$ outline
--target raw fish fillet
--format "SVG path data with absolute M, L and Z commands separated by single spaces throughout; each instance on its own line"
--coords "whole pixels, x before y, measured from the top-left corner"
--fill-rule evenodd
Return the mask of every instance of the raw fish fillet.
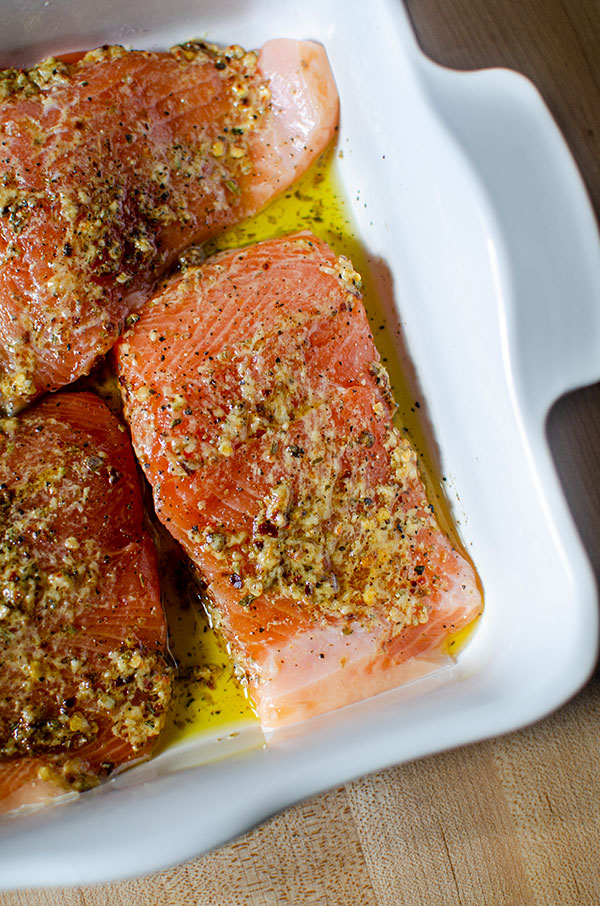
M 70 63 L 51 58 L 29 71 L 0 71 L 0 408 L 12 415 L 45 390 L 54 390 L 84 374 L 114 345 L 128 315 L 144 303 L 157 277 L 163 275 L 187 246 L 201 241 L 258 210 L 300 176 L 331 140 L 337 125 L 338 97 L 323 47 L 315 43 L 279 39 L 267 42 L 258 54 L 193 41 L 163 53 L 129 51 L 117 46 L 99 48 Z
M 120 765 L 148 755 L 163 725 L 170 698 L 171 672 L 166 655 L 166 626 L 161 603 L 155 550 L 144 526 L 138 475 L 127 431 L 93 393 L 60 393 L 44 400 L 19 416 L 0 421 L 0 812 L 94 786 Z
M 386 373 L 373 342 L 360 293 L 360 278 L 347 258 L 335 256 L 326 244 L 307 232 L 224 253 L 165 282 L 115 349 L 135 451 L 153 488 L 156 513 L 195 562 L 215 626 L 224 635 L 265 729 L 289 724 L 388 689 L 448 663 L 448 640 L 482 613 L 482 599 L 472 566 L 440 530 L 420 477 L 413 447 L 391 422 L 395 406 Z

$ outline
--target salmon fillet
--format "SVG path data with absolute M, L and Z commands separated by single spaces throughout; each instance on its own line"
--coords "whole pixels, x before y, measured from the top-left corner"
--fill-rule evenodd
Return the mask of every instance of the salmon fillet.
M 189 243 L 200 242 L 263 207 L 302 173 L 330 141 L 337 126 L 338 98 L 325 53 L 319 44 L 274 39 L 257 54 L 193 41 L 160 54 L 104 46 L 71 63 L 50 58 L 29 71 L 0 71 L 0 408 L 13 415 L 45 390 L 54 390 L 86 373 L 115 342 L 127 316 L 144 302 L 157 277 L 165 273 Z
M 166 626 L 161 604 L 155 550 L 143 524 L 142 500 L 133 452 L 125 429 L 98 398 L 90 393 L 60 393 L 41 402 L 18 417 L 0 420 L 0 771 L 0 812 L 94 785 L 118 766 L 148 754 L 164 722 L 171 690 L 171 669 L 165 658 Z
M 196 564 L 213 622 L 226 639 L 265 729 L 289 724 L 391 688 L 449 662 L 447 639 L 476 619 L 483 607 L 473 568 L 440 530 L 420 477 L 413 447 L 391 422 L 395 406 L 386 373 L 373 342 L 360 292 L 360 278 L 347 258 L 335 256 L 326 244 L 307 232 L 224 253 L 165 282 L 115 349 L 135 451 L 152 486 L 157 514 Z

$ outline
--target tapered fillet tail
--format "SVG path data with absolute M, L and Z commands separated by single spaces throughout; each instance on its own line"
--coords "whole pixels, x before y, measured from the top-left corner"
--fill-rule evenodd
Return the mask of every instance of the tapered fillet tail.
M 248 206 L 258 212 L 272 197 L 274 184 L 283 191 L 301 176 L 319 153 L 329 145 L 337 130 L 339 113 L 339 98 L 325 50 L 321 45 L 311 42 L 282 39 L 275 39 L 265 43 L 259 54 L 258 67 L 269 87 L 271 98 L 271 115 L 268 128 L 253 138 L 252 151 L 255 167 L 252 183 L 248 187 Z

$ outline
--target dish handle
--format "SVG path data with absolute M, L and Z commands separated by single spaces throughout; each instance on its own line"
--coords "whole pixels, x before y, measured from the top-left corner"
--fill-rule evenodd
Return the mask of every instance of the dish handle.
M 477 175 L 496 218 L 503 249 L 494 250 L 507 263 L 508 285 L 502 287 L 508 356 L 517 395 L 532 416 L 544 420 L 552 403 L 566 391 L 600 380 L 600 244 L 595 217 L 581 177 L 569 149 L 537 89 L 526 77 L 504 68 L 465 72 L 449 70 L 421 57 L 424 88 Z

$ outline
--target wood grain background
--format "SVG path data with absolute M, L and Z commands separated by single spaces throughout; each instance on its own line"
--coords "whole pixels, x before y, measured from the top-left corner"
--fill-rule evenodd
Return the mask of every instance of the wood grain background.
M 584 690 L 570 703 L 545 720 L 521 732 L 398 767 L 359 780 L 290 809 L 218 851 L 150 877 L 91 888 L 58 889 L 0 894 L 0 906 L 82 906 L 151 904 L 161 906 L 415 906 L 599 906 L 600 897 L 600 677 L 597 673 Z M 440 63 L 464 69 L 501 65 L 516 68 L 530 77 L 541 91 L 578 161 L 596 210 L 600 214 L 600 1 L 588 0 L 407 0 L 407 6 L 423 50 Z M 600 577 L 600 385 L 574 393 L 558 402 L 549 418 L 548 433 L 567 496 L 596 572 Z

